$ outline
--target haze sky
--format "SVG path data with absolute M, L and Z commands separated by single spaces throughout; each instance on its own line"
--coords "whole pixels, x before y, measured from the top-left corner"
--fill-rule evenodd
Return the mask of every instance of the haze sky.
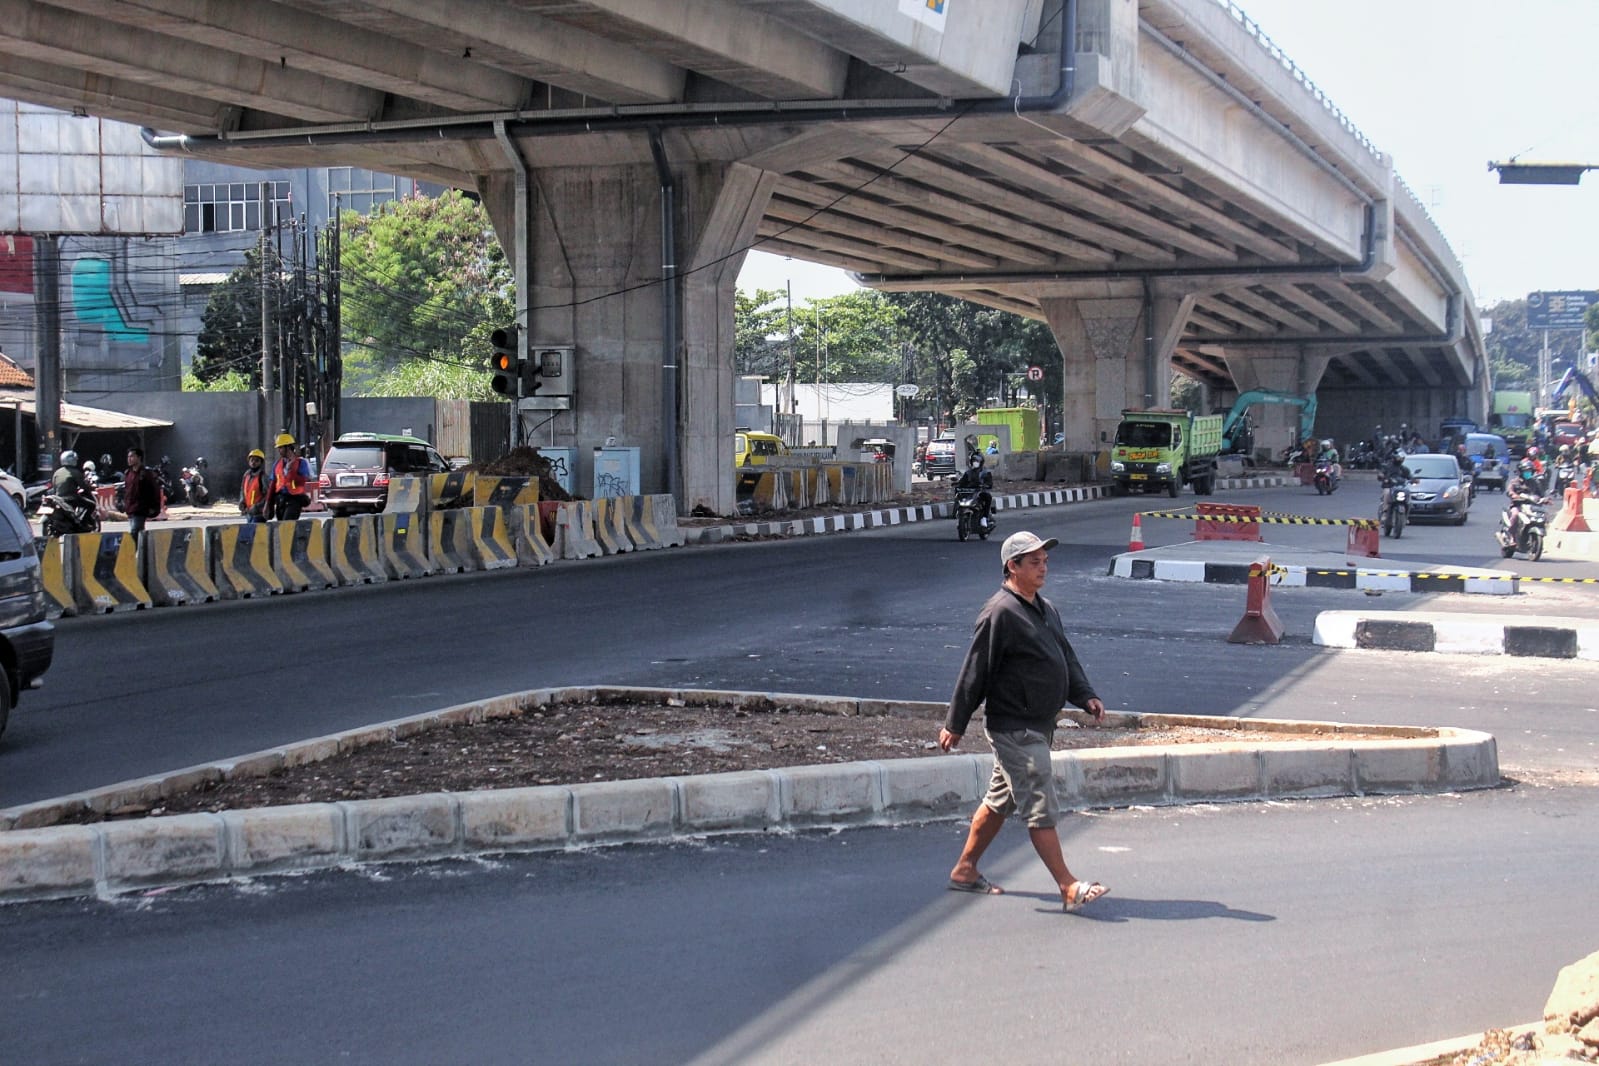
M 1593 71 L 1595 47 L 1599 47 L 1599 0 L 1241 0 L 1239 6 L 1380 150 L 1392 156 L 1399 174 L 1428 209 L 1464 266 L 1480 309 L 1539 290 L 1599 289 L 1599 170 L 1587 174 L 1578 186 L 1501 186 L 1486 163 L 1517 157 L 1526 162 L 1560 161 L 1599 165 L 1599 76 Z M 740 289 L 780 289 L 792 278 L 795 300 L 836 295 L 856 288 L 844 272 L 752 251 L 739 277 Z

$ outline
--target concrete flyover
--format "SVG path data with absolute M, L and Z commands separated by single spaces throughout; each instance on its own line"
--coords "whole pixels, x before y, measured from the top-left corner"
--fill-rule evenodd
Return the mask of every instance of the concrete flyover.
M 155 145 L 258 166 L 358 164 L 477 191 L 516 263 L 526 344 L 574 347 L 583 385 L 568 410 L 537 411 L 540 443 L 588 448 L 610 436 L 642 446 L 642 489 L 733 512 L 733 285 L 749 246 L 848 268 L 879 290 L 945 292 L 1047 321 L 1063 351 L 1068 448 L 1094 449 L 1122 407 L 1164 399 L 1174 367 L 1226 395 L 1254 387 L 1320 395 L 1323 426 L 1340 436 L 1363 435 L 1371 425 L 1483 411 L 1488 379 L 1477 318 L 1459 261 L 1392 166 L 1230 0 L 527 0 L 520 2 L 396 0 L 0 0 L 0 92 L 33 102 L 148 125 Z M 1261 421 L 1281 428 L 1285 444 L 1290 422 L 1275 408 Z

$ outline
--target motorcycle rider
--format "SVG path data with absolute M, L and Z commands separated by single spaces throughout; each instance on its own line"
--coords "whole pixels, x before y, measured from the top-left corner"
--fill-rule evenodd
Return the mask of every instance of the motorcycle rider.
M 992 507 L 992 474 L 986 469 L 984 455 L 972 450 L 968 456 L 968 466 L 955 483 L 956 500 L 966 493 L 974 494 L 976 514 L 980 529 L 987 529 L 991 523 Z
M 1508 532 L 1513 541 L 1519 539 L 1523 517 L 1522 504 L 1527 503 L 1540 503 L 1544 498 L 1540 490 L 1542 480 L 1532 458 L 1525 457 L 1517 463 L 1515 475 L 1506 490 L 1507 502 L 1504 510 Z
M 1340 456 L 1331 439 L 1323 439 L 1320 443 L 1320 451 L 1317 456 L 1317 462 L 1328 465 L 1332 485 L 1335 489 L 1341 476 Z
M 247 466 L 242 477 L 239 509 L 249 523 L 266 521 L 265 508 L 267 494 L 265 460 L 265 454 L 260 448 L 250 450 L 247 457 Z
M 79 455 L 70 449 L 60 453 L 60 464 L 52 476 L 51 494 L 61 498 L 67 505 L 67 509 L 56 507 L 62 513 L 53 520 L 47 520 L 46 531 L 47 535 L 53 526 L 56 532 L 77 532 L 92 529 L 92 522 L 97 510 L 97 502 L 94 490 L 85 480 L 79 468 Z
M 278 520 L 296 521 L 310 500 L 311 473 L 309 463 L 298 455 L 294 436 L 284 431 L 274 439 L 279 458 L 274 464 L 265 506 L 266 514 Z

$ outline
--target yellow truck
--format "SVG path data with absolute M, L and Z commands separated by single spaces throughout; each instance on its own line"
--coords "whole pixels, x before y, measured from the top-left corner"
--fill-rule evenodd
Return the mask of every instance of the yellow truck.
M 1183 409 L 1126 409 L 1118 425 L 1111 456 L 1110 471 L 1116 494 L 1123 495 L 1134 490 L 1149 492 L 1164 490 L 1175 499 L 1184 484 L 1192 485 L 1196 495 L 1211 495 L 1215 488 L 1218 454 L 1222 446 L 1223 415 L 1193 415 Z

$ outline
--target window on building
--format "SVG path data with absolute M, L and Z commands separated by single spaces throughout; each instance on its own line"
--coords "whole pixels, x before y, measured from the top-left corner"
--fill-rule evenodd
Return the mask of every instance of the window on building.
M 290 183 L 286 181 L 197 184 L 185 185 L 185 232 L 190 234 L 257 230 L 261 228 L 261 186 L 266 184 L 269 201 L 269 221 L 284 220 L 292 216 Z
M 364 215 L 384 203 L 404 195 L 409 191 L 410 181 L 352 166 L 328 169 L 329 211 L 330 217 L 340 210 L 352 210 Z

